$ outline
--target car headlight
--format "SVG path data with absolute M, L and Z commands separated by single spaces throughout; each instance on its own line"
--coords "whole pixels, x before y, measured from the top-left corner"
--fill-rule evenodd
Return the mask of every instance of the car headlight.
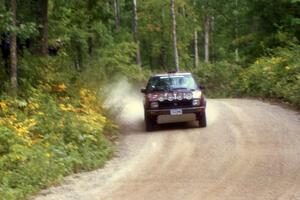
M 175 98 L 180 101 L 183 99 L 183 98 L 182 94 L 177 94 L 179 95 Z
M 188 93 L 184 93 L 184 99 L 191 100 L 193 98 L 193 94 L 190 92 Z
M 157 101 L 159 96 L 160 95 L 153 93 L 155 94 L 149 94 L 147 95 L 150 102 Z
M 165 98 L 163 94 L 161 94 L 160 96 L 159 94 L 158 101 L 162 102 L 166 99 Z
M 195 99 L 192 101 L 192 105 L 195 106 L 199 106 L 200 104 L 200 99 Z
M 159 106 L 158 102 L 151 102 L 150 107 L 153 108 L 158 108 Z
M 191 94 L 193 94 L 193 98 L 196 99 L 198 99 L 199 98 L 200 100 L 202 93 L 201 91 L 195 91 Z
M 169 101 L 173 101 L 174 99 L 174 97 L 172 93 L 168 94 L 168 98 L 167 96 L 168 100 Z

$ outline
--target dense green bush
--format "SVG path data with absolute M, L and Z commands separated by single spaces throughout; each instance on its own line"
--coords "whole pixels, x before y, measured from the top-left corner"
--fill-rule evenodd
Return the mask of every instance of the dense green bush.
M 72 61 L 72 57 L 65 53 L 63 48 L 58 56 L 50 57 L 34 57 L 29 53 L 25 51 L 19 62 L 19 90 L 17 98 L 9 96 L 9 88 L 4 85 L 0 99 L 0 199 L 6 200 L 23 199 L 43 188 L 59 181 L 63 176 L 83 170 L 90 170 L 102 166 L 107 159 L 112 156 L 114 149 L 113 141 L 117 138 L 117 127 L 109 118 L 108 111 L 102 107 L 103 101 L 103 93 L 105 85 L 111 84 L 111 80 L 118 80 L 118 77 L 126 77 L 130 80 L 139 82 L 146 79 L 148 71 L 143 71 L 141 67 L 134 64 L 136 46 L 132 43 L 124 42 L 117 44 L 111 44 L 109 48 L 98 52 L 98 57 L 93 57 L 78 71 Z
M 199 68 L 194 70 L 194 73 L 199 80 L 206 88 L 206 94 L 210 97 L 257 97 L 277 99 L 291 104 L 300 108 L 300 46 L 295 45 L 288 48 L 276 49 L 272 55 L 260 58 L 253 64 L 249 67 L 243 68 L 235 64 L 231 64 L 227 62 L 221 62 L 210 64 L 202 64 Z
M 232 95 L 232 88 L 235 82 L 234 83 L 234 78 L 237 77 L 241 70 L 241 68 L 239 65 L 233 64 L 226 62 L 217 62 L 219 63 L 207 64 L 203 64 L 198 68 L 193 71 L 193 72 L 201 85 L 202 84 L 206 89 L 205 93 L 210 97 L 228 97 Z
M 107 159 L 112 156 L 114 149 L 113 141 L 117 136 L 117 126 L 113 124 L 107 115 L 99 97 L 93 89 L 88 87 L 88 84 L 78 85 L 81 73 L 71 69 L 67 57 L 37 58 L 26 59 L 26 56 L 20 63 L 20 91 L 18 97 L 11 97 L 4 93 L 0 96 L 0 200 L 26 199 L 27 196 L 58 181 L 64 176 L 82 170 L 90 170 L 102 166 Z
M 142 68 L 142 67 L 135 64 L 136 45 L 134 43 L 122 42 L 123 43 L 109 45 L 110 47 L 101 51 L 99 57 L 95 58 L 87 64 L 80 75 L 81 77 L 76 81 L 80 85 L 87 85 L 97 91 L 99 90 L 99 85 L 110 84 L 112 80 L 117 78 L 124 77 L 133 82 L 140 82 L 144 81 L 149 77 L 150 71 Z
M 258 60 L 251 66 L 242 72 L 236 81 L 235 88 L 237 93 L 255 97 L 259 97 L 272 98 L 279 99 L 283 101 L 288 102 L 300 108 L 300 46 L 292 46 L 289 48 L 279 49 L 275 50 L 273 55 L 269 57 L 264 57 Z

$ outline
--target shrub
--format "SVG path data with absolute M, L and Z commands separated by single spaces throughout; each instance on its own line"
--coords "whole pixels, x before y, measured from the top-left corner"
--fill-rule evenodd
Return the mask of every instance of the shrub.
M 292 46 L 289 48 L 277 49 L 271 57 L 264 57 L 259 59 L 251 66 L 247 69 L 241 73 L 236 83 L 236 87 L 239 93 L 245 94 L 251 96 L 257 97 L 274 98 L 279 99 L 292 104 L 300 108 L 300 56 L 299 58 L 300 50 L 300 46 Z
M 206 94 L 210 97 L 226 97 L 231 96 L 238 97 L 242 96 L 267 98 L 278 99 L 291 104 L 299 108 L 300 104 L 300 46 L 295 45 L 288 48 L 283 48 L 274 50 L 273 54 L 270 56 L 263 57 L 259 59 L 249 67 L 243 68 L 235 64 L 231 64 L 227 62 L 221 62 L 210 64 L 202 64 L 199 68 L 194 70 L 195 75 L 206 88 Z
M 210 97 L 228 97 L 232 95 L 232 89 L 234 82 L 234 78 L 238 75 L 241 70 L 241 67 L 235 64 L 227 63 L 229 62 L 217 62 L 219 63 L 207 64 L 203 64 L 198 68 L 193 71 L 200 83 L 200 84 L 204 85 L 206 89 L 205 93 Z
M 95 169 L 103 165 L 106 160 L 111 157 L 114 150 L 113 140 L 117 137 L 117 126 L 111 121 L 102 107 L 97 95 L 94 91 L 84 86 L 78 87 L 74 87 L 76 81 L 75 77 L 80 74 L 77 72 L 69 73 L 63 66 L 64 64 L 61 57 L 55 58 L 35 58 L 30 62 L 25 59 L 21 62 L 22 66 L 21 71 L 21 92 L 17 98 L 13 98 L 4 94 L 0 96 L 0 199 L 10 200 L 19 199 L 26 199 L 29 195 L 58 181 L 64 176 L 78 171 Z

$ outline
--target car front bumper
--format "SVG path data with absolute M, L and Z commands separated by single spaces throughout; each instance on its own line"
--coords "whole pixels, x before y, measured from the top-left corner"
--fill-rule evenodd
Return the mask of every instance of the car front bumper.
M 146 113 L 151 116 L 168 115 L 170 115 L 171 109 L 155 109 L 153 110 L 147 110 Z M 205 107 L 192 107 L 190 108 L 180 108 L 178 109 L 182 109 L 182 114 L 199 113 L 200 113 L 205 111 Z
M 194 121 L 199 119 L 199 115 L 201 115 L 201 113 L 205 112 L 205 107 L 192 107 L 188 108 L 178 108 L 183 110 L 181 115 L 171 115 L 171 109 L 162 109 L 146 110 L 146 114 L 155 121 L 160 124 L 167 123 L 174 123 L 181 122 Z

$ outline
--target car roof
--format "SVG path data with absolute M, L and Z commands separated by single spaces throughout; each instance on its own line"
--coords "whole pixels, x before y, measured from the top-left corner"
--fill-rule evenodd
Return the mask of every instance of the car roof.
M 165 73 L 152 75 L 152 77 L 159 77 L 174 76 L 178 76 L 187 75 L 191 75 L 191 73 L 185 72 L 171 72 L 169 73 Z

